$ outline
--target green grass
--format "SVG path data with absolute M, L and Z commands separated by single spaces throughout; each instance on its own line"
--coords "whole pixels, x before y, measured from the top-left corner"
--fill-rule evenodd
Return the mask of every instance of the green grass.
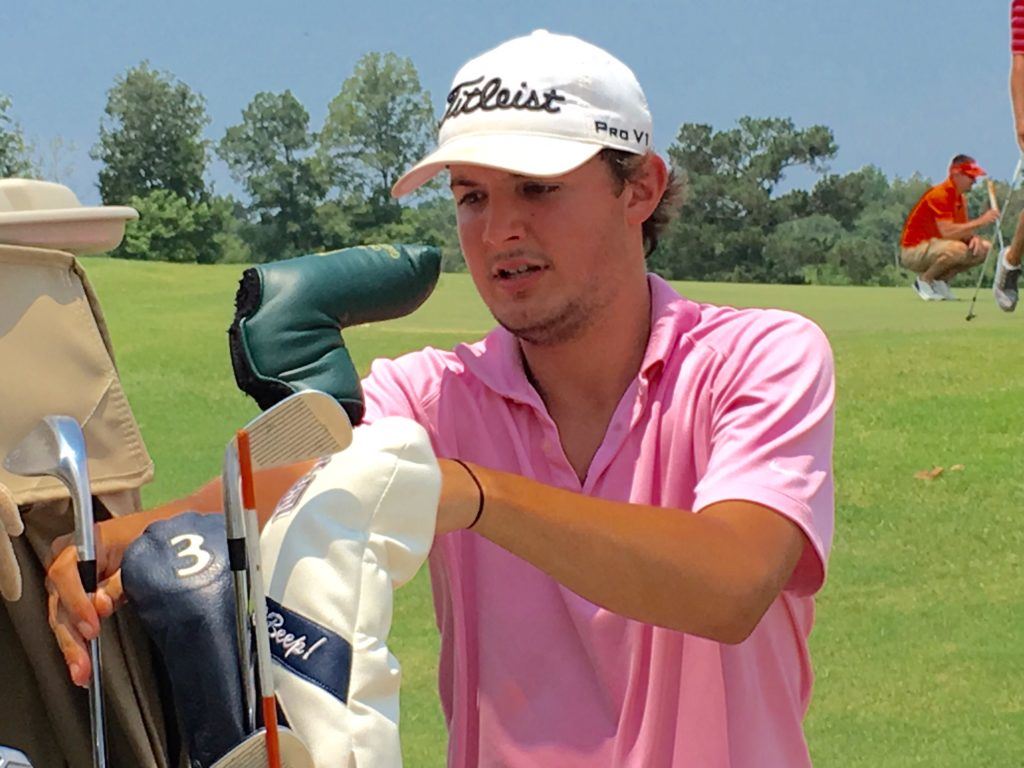
M 964 322 L 968 302 L 924 304 L 908 289 L 682 284 L 683 293 L 704 302 L 791 308 L 816 320 L 830 336 L 837 360 L 837 529 L 828 584 L 820 596 L 812 649 L 818 681 L 805 729 L 818 766 L 1020 766 L 1024 749 L 1024 600 L 1022 594 L 1024 487 L 1024 316 L 999 313 L 984 292 L 974 322 Z M 225 341 L 240 267 L 129 263 L 88 257 L 84 264 L 104 304 L 125 386 L 158 470 L 144 496 L 149 505 L 180 495 L 217 473 L 224 442 L 257 408 L 234 387 Z M 435 690 L 437 642 L 426 570 L 397 594 L 392 646 L 404 666 L 402 729 L 407 765 L 443 766 L 445 735 Z M 413 316 L 378 326 L 350 329 L 345 337 L 362 372 L 374 357 L 395 355 L 428 344 L 444 347 L 483 335 L 492 323 L 465 276 L 445 275 L 432 299 Z M 948 468 L 937 480 L 917 480 L 913 473 L 936 466 Z

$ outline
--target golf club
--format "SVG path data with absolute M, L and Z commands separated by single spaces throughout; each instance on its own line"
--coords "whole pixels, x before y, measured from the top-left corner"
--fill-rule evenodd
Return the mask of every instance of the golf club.
M 5 746 L 0 746 L 0 768 L 32 768 L 32 764 L 24 753 L 14 748 Z
M 27 476 L 54 476 L 69 489 L 72 498 L 75 530 L 74 537 L 77 551 L 79 575 L 86 593 L 94 594 L 97 588 L 97 576 L 94 533 L 94 521 L 85 442 L 80 425 L 71 417 L 59 415 L 48 415 L 29 434 L 20 441 L 4 460 L 4 466 L 10 473 Z M 93 765 L 102 768 L 107 765 L 100 657 L 100 638 L 88 641 L 91 666 L 89 689 L 90 716 L 92 733 Z
M 249 600 L 248 567 L 245 546 L 245 525 L 239 485 L 239 467 L 236 443 L 233 439 L 226 445 L 222 471 L 222 490 L 229 563 L 232 574 L 235 603 L 235 638 L 238 651 L 239 671 L 244 701 L 244 722 L 248 733 L 256 729 L 255 711 L 255 679 L 252 673 L 251 642 L 248 605 Z
M 240 471 L 243 507 L 245 512 L 245 540 L 250 572 L 250 586 L 256 648 L 257 669 L 260 689 L 262 714 L 264 725 L 268 768 L 281 768 L 276 705 L 267 622 L 266 598 L 262 573 L 262 561 L 259 548 L 258 520 L 256 515 L 251 453 L 249 436 L 246 430 L 242 429 L 236 433 Z
M 210 768 L 262 768 L 267 765 L 268 757 L 266 749 L 266 741 L 263 729 L 259 729 L 214 763 Z M 281 727 L 279 731 L 279 740 L 281 763 L 282 768 L 315 768 L 311 754 L 306 746 L 297 735 L 289 729 Z
M 995 223 L 995 236 L 994 241 L 990 247 L 982 266 L 965 320 L 969 322 L 976 316 L 974 310 L 978 294 L 987 272 L 988 262 L 994 250 L 997 254 L 996 259 L 1000 258 L 1005 246 L 1001 228 L 1003 213 L 1021 179 L 1022 171 L 1024 167 L 1024 154 L 1020 154 L 1002 208 L 998 208 L 993 180 L 987 180 L 990 206 L 998 211 L 998 217 Z
M 254 418 L 243 428 L 249 438 L 253 472 L 278 466 L 321 458 L 343 450 L 351 443 L 352 429 L 346 412 L 334 398 L 318 390 L 305 390 L 285 398 Z M 236 614 L 235 619 L 247 728 L 255 731 L 256 696 L 251 646 L 250 558 L 246 552 L 246 523 L 243 501 L 241 495 L 238 443 L 233 438 L 226 447 L 222 475 L 223 499 L 229 554 L 229 564 L 233 574 Z

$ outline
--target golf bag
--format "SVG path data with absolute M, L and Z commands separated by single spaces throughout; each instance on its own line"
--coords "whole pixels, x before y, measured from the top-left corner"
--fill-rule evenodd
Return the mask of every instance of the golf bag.
M 400 665 L 387 648 L 394 588 L 410 580 L 425 560 L 433 538 L 441 475 L 424 428 L 407 419 L 390 418 L 357 430 L 350 447 L 321 462 L 282 499 L 261 537 L 261 554 L 267 578 L 268 625 L 278 703 L 288 725 L 306 745 L 317 767 L 400 767 L 399 706 Z M 174 701 L 183 727 L 193 768 L 208 768 L 247 736 L 244 726 L 243 698 L 234 633 L 234 602 L 223 516 L 187 513 L 153 524 L 127 549 L 121 565 L 124 591 L 161 655 L 170 676 Z
M 0 404 L 0 458 L 43 416 L 59 412 L 73 417 L 82 425 L 90 453 L 89 468 L 97 521 L 139 510 L 139 488 L 152 478 L 153 468 L 120 382 L 100 305 L 77 259 L 69 252 L 25 245 L 1 244 L 12 226 L 26 215 L 12 216 L 3 192 L 0 188 Z M 45 569 L 54 537 L 72 532 L 74 525 L 68 490 L 53 477 L 28 478 L 7 473 L 0 466 L 0 483 L 9 489 L 23 518 L 25 533 L 12 541 L 22 587 L 21 600 L 0 603 L 0 670 L 5 704 L 0 722 L 0 743 L 19 747 L 37 766 L 60 765 L 82 768 L 90 764 L 91 742 L 87 693 L 72 684 L 47 620 Z M 107 698 L 108 744 L 111 764 L 174 767 L 179 756 L 163 698 L 146 638 L 129 609 L 103 624 L 104 690 Z M 39 235 L 56 246 L 61 220 L 54 220 L 53 229 L 43 228 Z

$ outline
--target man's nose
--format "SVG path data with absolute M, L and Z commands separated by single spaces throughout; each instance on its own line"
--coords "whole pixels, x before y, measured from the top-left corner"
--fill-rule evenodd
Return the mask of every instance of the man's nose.
M 491 195 L 485 214 L 485 224 L 483 234 L 486 244 L 495 245 L 521 240 L 525 230 L 525 217 L 521 207 L 509 195 Z

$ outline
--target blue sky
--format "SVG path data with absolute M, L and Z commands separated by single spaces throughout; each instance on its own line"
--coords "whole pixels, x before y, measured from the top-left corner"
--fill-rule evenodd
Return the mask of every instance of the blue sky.
M 117 75 L 144 59 L 179 78 L 205 97 L 211 120 L 207 137 L 219 139 L 256 92 L 291 89 L 310 112 L 314 129 L 320 128 L 328 104 L 363 53 L 389 50 L 411 58 L 436 105 L 441 103 L 456 69 L 470 57 L 509 38 L 539 28 L 581 36 L 611 51 L 633 68 L 646 91 L 655 119 L 655 144 L 665 149 L 683 122 L 702 122 L 726 129 L 741 115 L 792 117 L 799 126 L 821 123 L 833 128 L 840 150 L 830 169 L 842 173 L 873 163 L 889 175 L 943 175 L 949 156 L 960 151 L 972 153 L 998 178 L 1009 178 L 1017 157 L 1007 93 L 1009 1 L 1005 0 L 752 0 L 613 2 L 575 0 L 490 3 L 402 2 L 282 2 L 215 0 L 65 2 L 30 0 L 0 2 L 0 91 L 13 99 L 12 113 L 29 139 L 46 148 L 55 136 L 75 144 L 76 152 L 64 155 L 75 169 L 65 180 L 85 202 L 97 202 L 96 165 L 89 157 L 109 88 Z M 236 190 L 222 165 L 214 160 L 208 173 L 218 193 Z M 807 185 L 811 177 L 793 173 L 788 185 Z

